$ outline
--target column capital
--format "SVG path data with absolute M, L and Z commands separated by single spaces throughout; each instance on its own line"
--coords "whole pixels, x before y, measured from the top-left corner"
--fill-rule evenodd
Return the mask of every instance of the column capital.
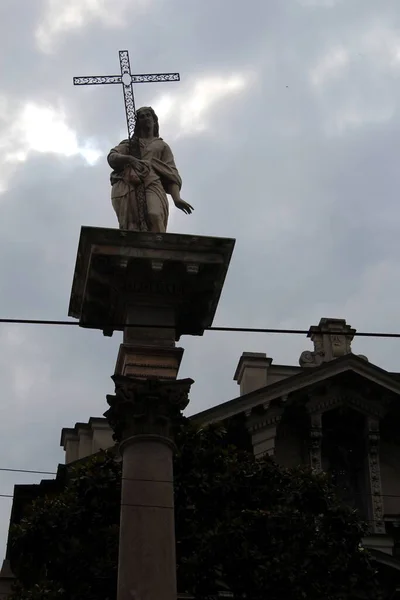
M 172 435 L 172 426 L 174 421 L 188 405 L 189 400 L 188 396 L 193 380 L 189 378 L 179 380 L 165 381 L 157 379 L 138 379 L 115 374 L 112 378 L 115 384 L 115 395 L 107 395 L 107 402 L 110 407 L 104 414 L 113 430 L 115 440 L 120 441 L 139 435 L 156 435 L 171 439 Z

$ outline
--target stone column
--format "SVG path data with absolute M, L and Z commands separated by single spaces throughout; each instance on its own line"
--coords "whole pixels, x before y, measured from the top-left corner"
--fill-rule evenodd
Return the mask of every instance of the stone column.
M 164 381 L 157 379 L 136 379 L 120 375 L 114 375 L 115 395 L 106 397 L 110 408 L 105 414 L 120 444 L 120 451 L 123 459 L 118 577 L 117 600 L 177 600 L 174 510 L 173 461 L 173 423 L 188 404 L 188 394 L 192 383 L 191 379 Z
M 311 420 L 310 437 L 310 464 L 312 469 L 317 472 L 322 472 L 322 459 L 321 455 L 322 435 L 322 413 L 318 412 L 310 415 Z
M 272 407 L 267 407 L 246 412 L 246 425 L 247 429 L 251 435 L 253 451 L 256 458 L 260 458 L 265 455 L 274 456 L 275 452 L 277 430 L 282 416 L 283 408 L 279 405 Z
M 367 419 L 367 456 L 370 493 L 369 512 L 371 523 L 371 533 L 378 534 L 386 534 L 384 519 L 384 506 L 383 501 L 380 468 L 379 443 L 380 439 L 379 426 L 379 422 L 378 418 L 369 416 Z
M 86 424 L 82 424 L 80 427 L 78 424 L 79 448 L 79 459 L 92 455 L 92 451 L 93 443 L 92 445 L 93 437 L 93 433 L 90 427 Z
M 108 398 L 110 408 L 106 415 L 118 441 L 123 459 L 123 475 L 118 588 L 118 600 L 176 600 L 176 580 L 172 460 L 173 456 L 172 425 L 174 418 L 188 404 L 188 394 L 192 380 L 176 380 L 183 350 L 174 346 L 183 334 L 200 336 L 212 324 L 235 243 L 232 239 L 164 233 L 138 232 L 101 228 L 83 227 L 81 231 L 68 315 L 78 319 L 82 327 L 102 330 L 108 337 L 115 331 L 125 331 L 115 370 L 116 395 Z

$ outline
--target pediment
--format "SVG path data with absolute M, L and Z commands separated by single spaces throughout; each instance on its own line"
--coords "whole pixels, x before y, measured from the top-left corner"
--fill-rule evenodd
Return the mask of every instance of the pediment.
M 400 382 L 393 375 L 360 357 L 349 354 L 314 367 L 306 369 L 290 377 L 224 403 L 192 416 L 192 420 L 205 424 L 222 420 L 243 412 L 247 414 L 257 407 L 261 406 L 265 409 L 278 400 L 286 403 L 294 397 L 310 391 L 315 395 L 325 384 L 330 386 L 340 383 L 344 386 L 346 381 L 352 381 L 355 386 L 359 388 L 360 395 L 362 389 L 370 389 L 372 397 L 374 393 L 377 400 L 371 400 L 371 414 L 376 414 L 377 404 L 382 402 L 386 405 L 400 395 Z

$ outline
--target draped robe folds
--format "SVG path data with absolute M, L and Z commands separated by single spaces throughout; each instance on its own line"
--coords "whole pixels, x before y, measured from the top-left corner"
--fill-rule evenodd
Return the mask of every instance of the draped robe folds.
M 168 200 L 166 195 L 170 190 L 172 184 L 177 184 L 180 190 L 182 183 L 181 178 L 177 169 L 171 149 L 162 138 L 157 137 L 148 141 L 144 138 L 135 138 L 135 142 L 139 144 L 141 158 L 134 158 L 134 161 L 121 168 L 116 159 L 120 155 L 133 155 L 132 148 L 128 140 L 124 140 L 117 146 L 111 150 L 108 156 L 109 165 L 114 169 L 110 177 L 112 187 L 111 196 L 112 204 L 117 216 L 120 228 L 126 230 L 166 232 L 169 210 Z

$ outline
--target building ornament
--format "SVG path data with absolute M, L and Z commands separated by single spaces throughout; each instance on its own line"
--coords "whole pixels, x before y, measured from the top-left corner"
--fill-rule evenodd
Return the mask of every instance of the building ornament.
M 312 413 L 310 416 L 311 423 L 310 424 L 310 441 L 309 445 L 310 461 L 310 465 L 313 471 L 318 473 L 322 471 L 322 413 Z
M 323 390 L 316 392 L 311 391 L 309 394 L 309 400 L 307 403 L 307 410 L 310 414 L 314 412 L 319 412 L 324 413 L 338 406 L 346 406 L 363 413 L 380 419 L 384 417 L 387 411 L 388 405 L 390 401 L 389 397 L 382 397 L 379 402 L 377 400 L 368 398 L 371 394 L 367 389 L 364 394 L 356 391 L 357 390 L 345 389 L 338 385 L 333 385 L 328 382 Z
M 386 533 L 384 518 L 384 506 L 382 492 L 379 449 L 380 436 L 379 429 L 379 422 L 377 418 L 370 417 L 367 422 L 367 444 L 368 452 L 367 456 L 371 496 L 371 530 L 373 533 L 382 534 Z
M 318 326 L 314 326 L 310 327 L 308 334 L 314 346 L 314 350 L 302 352 L 299 359 L 299 365 L 306 368 L 320 366 L 323 362 L 327 362 L 339 357 L 352 353 L 351 346 L 356 330 L 346 323 L 345 319 L 338 319 L 322 318 Z M 363 354 L 358 357 L 368 360 Z

